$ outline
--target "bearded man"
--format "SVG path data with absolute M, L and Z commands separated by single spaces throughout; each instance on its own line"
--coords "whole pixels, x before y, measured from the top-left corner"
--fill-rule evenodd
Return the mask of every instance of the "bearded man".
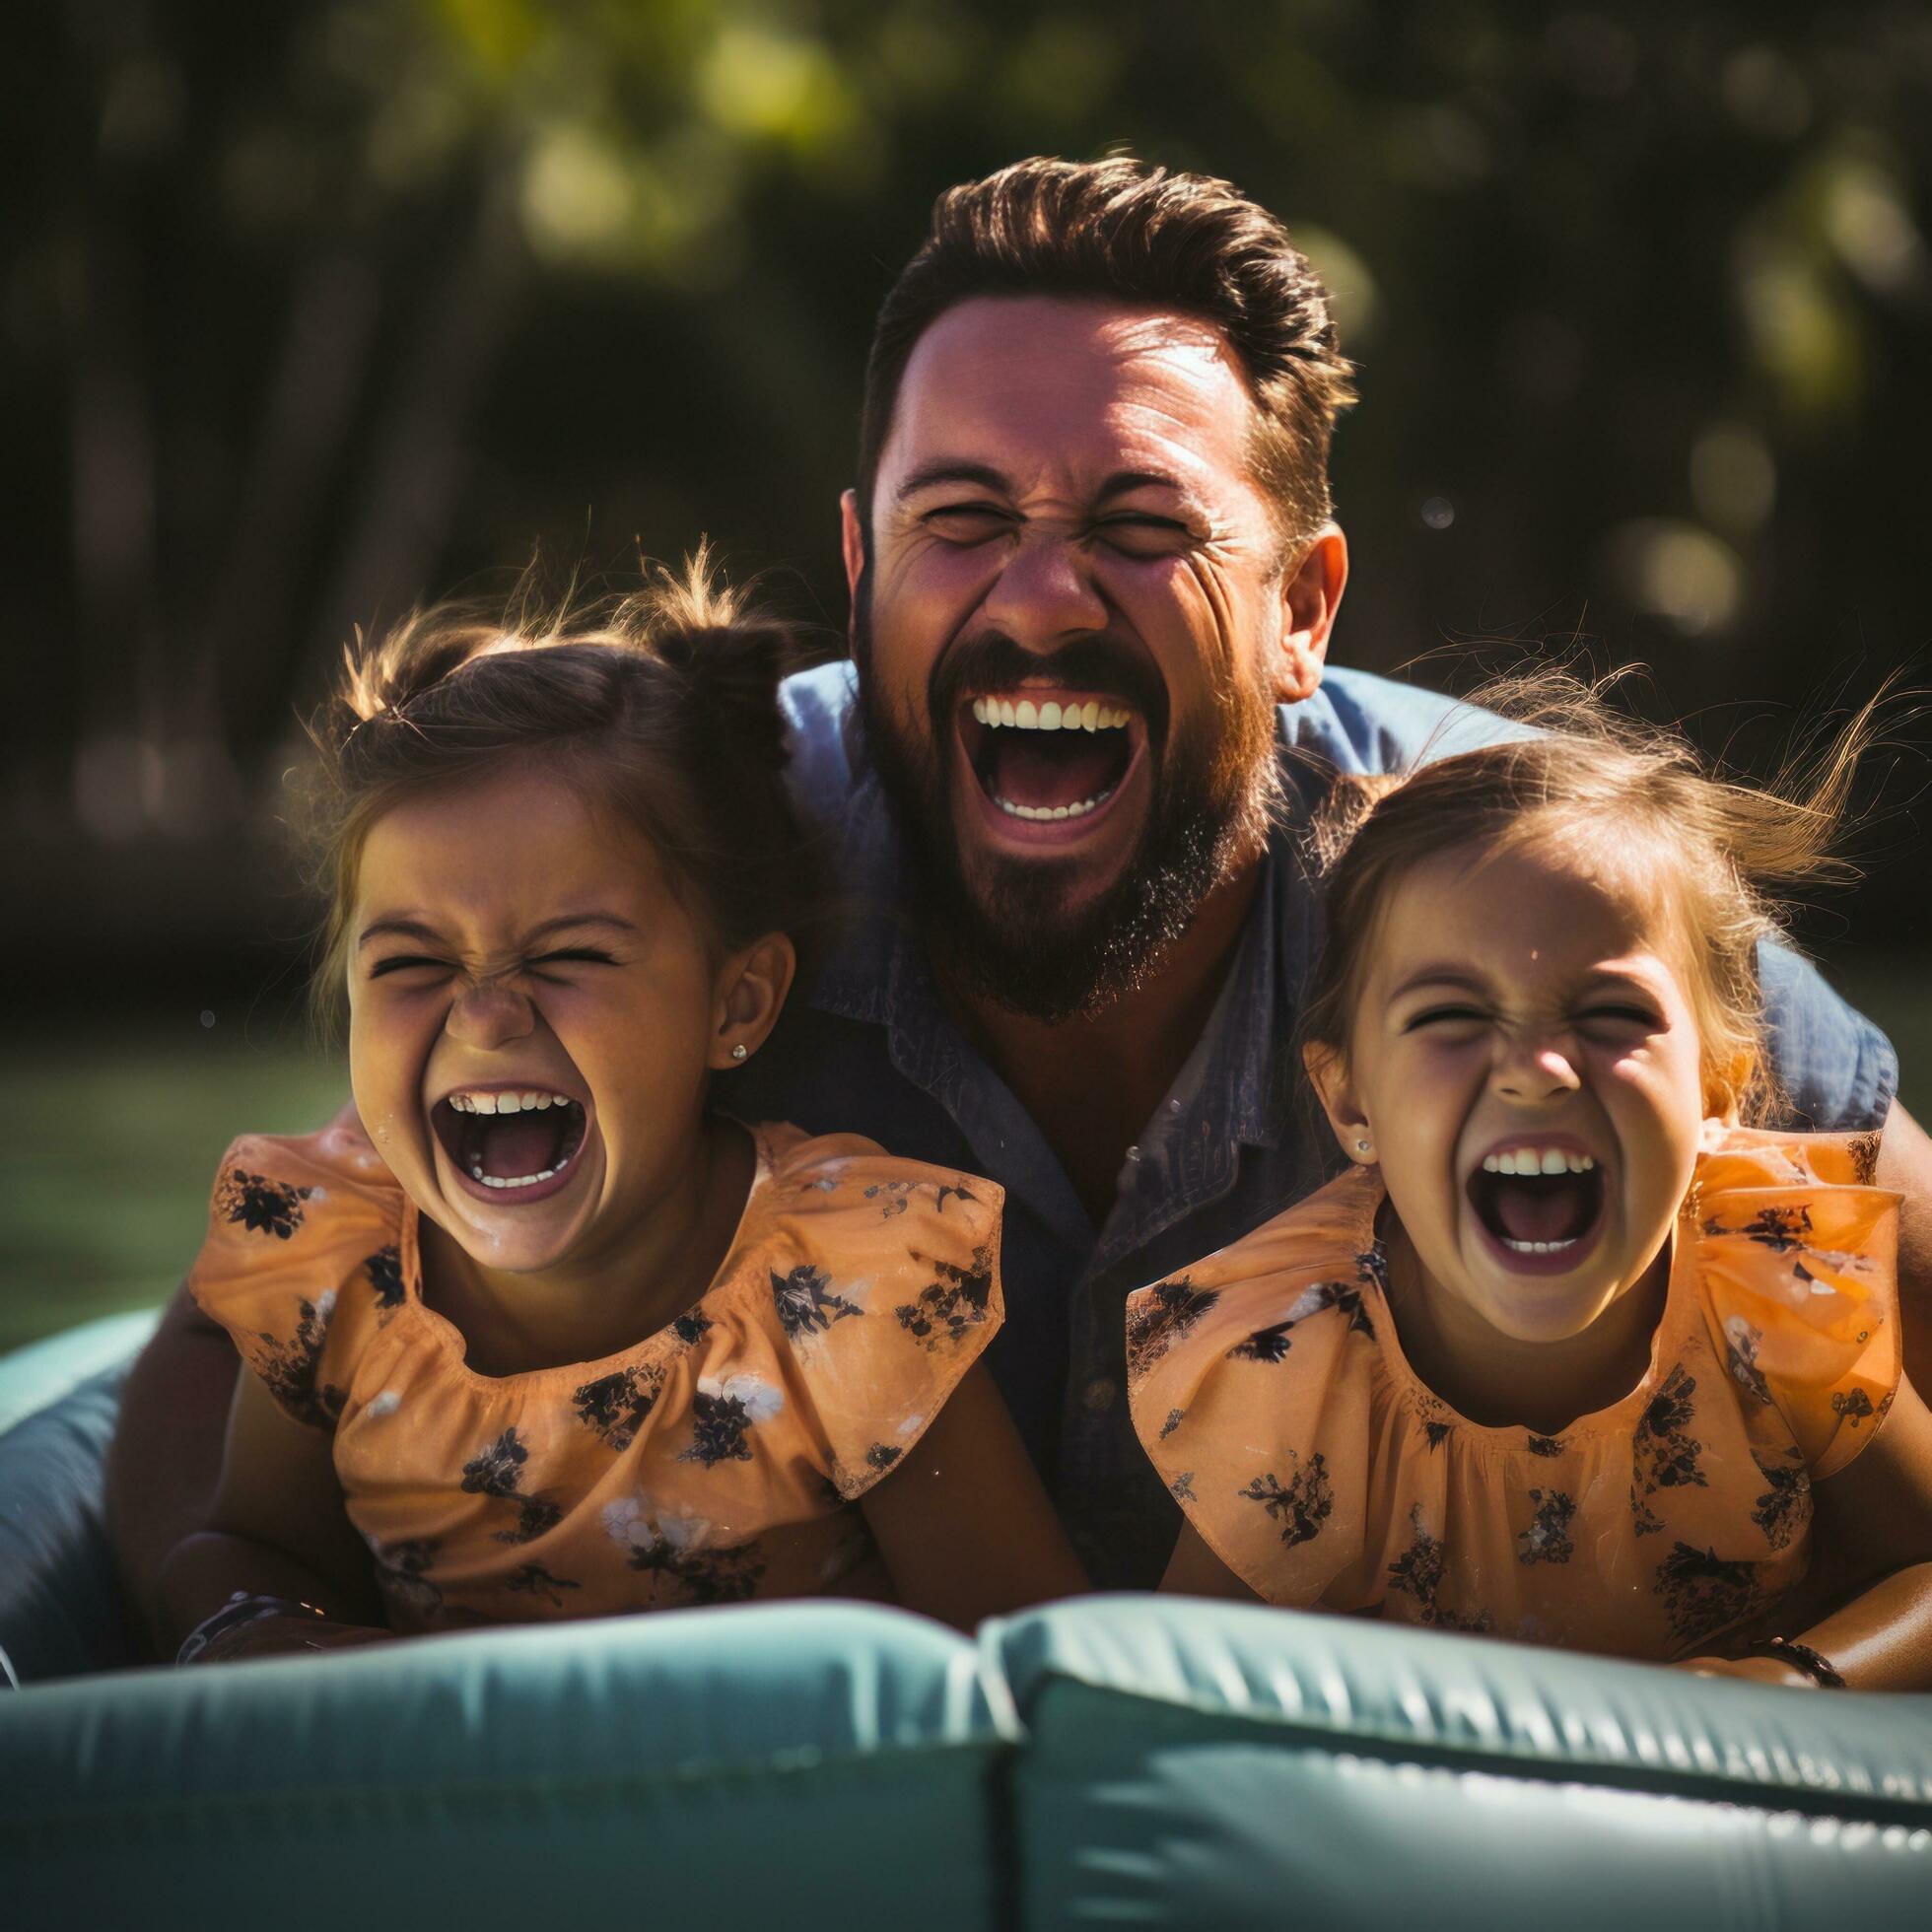
M 857 485 L 842 502 L 853 661 L 791 681 L 797 785 L 835 836 L 857 926 L 755 1062 L 725 1079 L 731 1112 L 869 1135 L 896 1153 L 986 1173 L 1005 1187 L 1005 1324 L 989 1360 L 1096 1584 L 1152 1587 L 1172 1551 L 1179 1514 L 1136 1443 L 1125 1399 L 1124 1294 L 1227 1243 L 1322 1183 L 1332 1145 L 1300 1099 L 1291 1039 L 1317 924 L 1298 840 L 1330 771 L 1380 771 L 1506 727 L 1428 694 L 1324 663 L 1348 566 L 1326 481 L 1331 432 L 1353 393 L 1321 284 L 1278 221 L 1226 183 L 1119 158 L 1089 165 L 1031 160 L 941 196 L 927 240 L 885 299 L 869 360 Z M 193 1484 L 217 1456 L 234 1353 L 180 1297 L 129 1382 L 110 1486 L 124 1568 L 163 1644 L 175 1637 L 155 1588 L 171 1543 L 194 1527 Z M 1905 1274 L 1911 1337 L 1932 1337 L 1926 1245 L 1932 1145 L 1895 1103 L 1897 1061 L 1888 1042 L 1789 952 L 1766 948 L 1760 965 L 1775 1067 L 1797 1122 L 1829 1131 L 1888 1126 L 1881 1179 L 1909 1192 Z

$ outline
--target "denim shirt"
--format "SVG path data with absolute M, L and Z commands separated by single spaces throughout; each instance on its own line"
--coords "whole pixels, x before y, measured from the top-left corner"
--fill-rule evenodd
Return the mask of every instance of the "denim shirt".
M 1316 900 L 1300 860 L 1300 834 L 1327 779 L 1307 753 L 1344 772 L 1378 773 L 1501 737 L 1517 727 L 1436 695 L 1349 669 L 1331 668 L 1313 698 L 1279 710 L 1277 739 L 1289 808 L 1273 837 L 1232 966 L 1199 1043 L 1124 1163 L 1108 1218 L 1096 1229 L 1036 1125 L 1001 1079 L 942 1012 L 922 939 L 903 915 L 906 859 L 875 776 L 850 763 L 844 727 L 853 690 L 851 666 L 839 663 L 789 680 L 784 693 L 794 731 L 793 779 L 803 805 L 833 832 L 842 887 L 861 911 L 840 947 L 749 1066 L 722 1077 L 720 1102 L 741 1118 L 791 1121 L 810 1132 L 857 1131 L 895 1154 L 985 1173 L 1007 1191 L 1001 1262 L 1007 1320 L 986 1359 L 1097 1587 L 1152 1588 L 1171 1554 L 1180 1513 L 1137 1442 L 1127 1410 L 1124 1296 L 1229 1243 L 1323 1184 L 1341 1157 L 1291 1060 L 1295 1021 L 1319 934 Z M 1844 1131 L 1881 1125 L 1895 1093 L 1898 1062 L 1889 1041 L 1791 952 L 1767 946 L 1760 959 L 1772 1053 L 1797 1125 Z

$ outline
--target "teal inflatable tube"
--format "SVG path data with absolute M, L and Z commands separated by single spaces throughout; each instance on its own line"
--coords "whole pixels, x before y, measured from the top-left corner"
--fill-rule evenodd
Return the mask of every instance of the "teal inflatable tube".
M 1113 1925 L 1379 1927 L 1412 1932 L 1932 1924 L 1932 1699 L 1780 1690 L 1433 1632 L 1169 1598 L 1098 1597 L 989 1624 L 974 1642 L 876 1605 L 772 1604 L 478 1632 L 322 1656 L 188 1671 L 129 1668 L 101 1519 L 101 1473 L 120 1374 L 147 1325 L 96 1325 L 0 1362 L 0 1631 L 25 1685 L 0 1698 L 0 1925 L 15 1927 L 223 1925 L 528 1928 L 553 1921 L 818 1928 Z

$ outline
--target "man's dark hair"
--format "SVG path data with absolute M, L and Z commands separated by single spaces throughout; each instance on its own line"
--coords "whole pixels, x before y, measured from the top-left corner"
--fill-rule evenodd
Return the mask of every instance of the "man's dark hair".
M 928 237 L 891 288 L 880 310 L 869 355 L 862 417 L 858 492 L 862 524 L 869 531 L 873 487 L 906 364 L 925 329 L 952 307 L 976 297 L 1037 295 L 1094 298 L 1182 313 L 1215 325 L 1232 347 L 1258 411 L 1252 455 L 1257 479 L 1276 503 L 1287 539 L 1310 536 L 1331 514 L 1327 459 L 1335 419 L 1354 398 L 1322 282 L 1280 222 L 1226 181 L 1117 156 L 1089 164 L 1035 157 L 943 192 L 935 202 Z

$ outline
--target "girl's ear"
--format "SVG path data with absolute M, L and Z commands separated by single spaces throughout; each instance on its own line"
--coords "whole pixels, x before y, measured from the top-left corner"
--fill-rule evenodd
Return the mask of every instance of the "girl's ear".
M 1741 1102 L 1756 1070 L 1755 1058 L 1748 1052 L 1742 1051 L 1732 1056 L 1722 1069 L 1712 1070 L 1706 1076 L 1705 1110 L 1707 1118 L 1716 1120 L 1726 1127 L 1737 1127 L 1740 1123 Z
M 717 978 L 713 1034 L 707 1061 L 712 1069 L 721 1070 L 741 1065 L 766 1041 L 779 1016 L 796 971 L 796 953 L 788 935 L 773 932 L 733 954 L 722 964 Z
M 1350 1161 L 1366 1166 L 1376 1160 L 1373 1132 L 1360 1105 L 1343 1054 L 1336 1047 L 1312 1041 L 1302 1049 L 1305 1070 L 1339 1142 Z

